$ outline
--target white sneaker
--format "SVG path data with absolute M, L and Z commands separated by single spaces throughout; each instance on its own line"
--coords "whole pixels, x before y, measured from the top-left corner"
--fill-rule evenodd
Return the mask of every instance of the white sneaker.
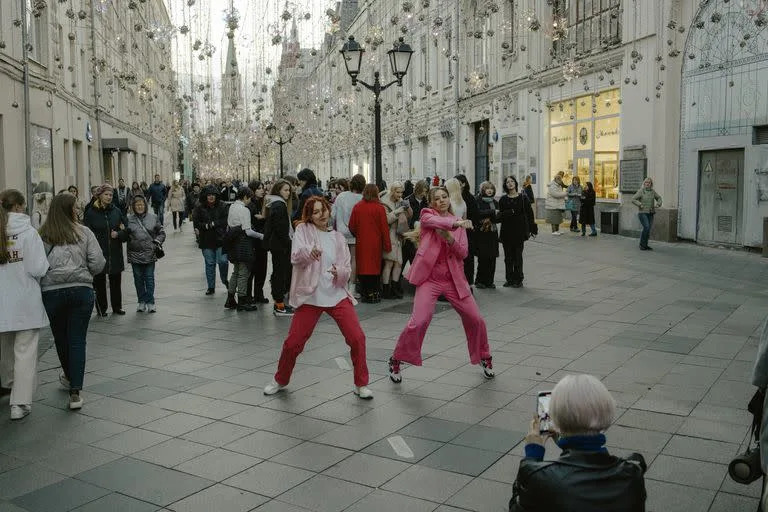
M 82 408 L 83 404 L 83 400 L 79 392 L 71 392 L 69 399 L 69 410 L 78 410 Z
M 70 389 L 71 385 L 69 380 L 68 380 L 63 372 L 61 372 L 59 376 L 59 382 L 63 389 L 68 390 Z
M 285 386 L 279 384 L 274 380 L 271 382 L 264 388 L 263 393 L 265 395 L 273 395 L 285 388 Z
M 146 310 L 146 304 L 144 303 L 138 303 L 136 311 L 139 312 L 145 312 Z
M 156 305 L 154 304 L 147 304 L 147 312 L 150 313 L 155 313 L 157 310 Z
M 31 405 L 11 405 L 11 409 L 10 416 L 11 420 L 18 420 L 23 418 L 30 414 L 31 410 Z
M 555 231 L 557 232 L 552 232 L 553 237 L 554 236 L 559 236 L 563 234 L 559 231 Z
M 358 387 L 355 387 L 353 391 L 359 398 L 364 399 L 371 399 L 373 398 L 373 394 L 371 390 L 366 386 L 362 386 Z

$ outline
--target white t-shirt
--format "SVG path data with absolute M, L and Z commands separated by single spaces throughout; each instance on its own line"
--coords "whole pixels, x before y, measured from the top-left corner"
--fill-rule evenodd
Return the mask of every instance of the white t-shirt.
M 334 277 L 328 270 L 332 267 L 336 260 L 336 242 L 333 232 L 322 232 L 318 230 L 317 232 L 320 243 L 319 249 L 322 251 L 321 262 L 321 273 L 318 280 L 318 285 L 313 294 L 304 303 L 320 307 L 333 307 L 347 297 L 345 288 L 336 287 L 333 283 Z

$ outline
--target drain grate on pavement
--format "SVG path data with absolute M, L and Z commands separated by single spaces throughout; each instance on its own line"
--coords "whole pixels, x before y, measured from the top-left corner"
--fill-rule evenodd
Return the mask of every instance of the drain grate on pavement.
M 413 306 L 411 302 L 405 302 L 386 308 L 379 310 L 382 312 L 393 313 L 397 313 L 411 315 Z M 448 310 L 452 309 L 452 305 L 445 303 L 437 303 L 435 309 L 435 313 L 441 313 Z

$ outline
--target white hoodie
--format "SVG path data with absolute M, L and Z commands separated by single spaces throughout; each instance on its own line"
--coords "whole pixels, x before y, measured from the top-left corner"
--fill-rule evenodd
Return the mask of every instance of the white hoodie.
M 8 263 L 0 265 L 0 332 L 18 331 L 41 328 L 48 325 L 49 323 L 42 301 L 42 296 L 39 281 L 47 273 L 49 266 L 42 240 L 31 224 L 30 217 L 26 214 L 10 212 L 7 229 L 8 249 L 11 257 Z

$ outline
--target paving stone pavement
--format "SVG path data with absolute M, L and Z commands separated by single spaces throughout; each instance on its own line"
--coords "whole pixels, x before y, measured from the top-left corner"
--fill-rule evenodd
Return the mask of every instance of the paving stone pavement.
M 237 512 L 366 511 L 505 511 L 523 449 L 521 444 L 540 389 L 549 389 L 566 373 L 590 372 L 602 378 L 620 405 L 614 425 L 607 432 L 609 448 L 619 455 L 639 450 L 650 464 L 646 479 L 648 511 L 756 511 L 760 485 L 736 485 L 727 475 L 727 462 L 745 448 L 750 418 L 745 408 L 754 388 L 748 383 L 760 326 L 768 308 L 768 263 L 755 254 L 683 244 L 656 244 L 653 252 L 638 252 L 636 240 L 618 237 L 541 236 L 526 246 L 526 288 L 478 290 L 476 296 L 487 321 L 497 376 L 489 382 L 468 362 L 461 322 L 451 308 L 440 308 L 427 335 L 424 367 L 406 367 L 401 386 L 388 381 L 386 361 L 410 309 L 397 302 L 357 306 L 368 341 L 368 359 L 375 399 L 362 402 L 351 393 L 352 379 L 348 351 L 333 321 L 324 317 L 303 353 L 287 392 L 265 398 L 261 389 L 271 378 L 290 319 L 273 317 L 270 305 L 250 314 L 225 311 L 222 285 L 214 297 L 205 297 L 202 258 L 189 232 L 169 234 L 165 258 L 157 266 L 157 314 L 135 313 L 131 272 L 123 274 L 127 316 L 91 320 L 84 407 L 80 413 L 65 410 L 66 393 L 59 388 L 57 355 L 48 342 L 41 345 L 40 386 L 32 414 L 21 422 L 10 423 L 7 398 L 0 399 L 0 512 L 117 511 Z M 397 435 L 406 443 L 411 453 L 395 452 Z M 546 457 L 555 458 L 559 449 L 550 444 Z M 504 268 L 499 260 L 497 283 Z

